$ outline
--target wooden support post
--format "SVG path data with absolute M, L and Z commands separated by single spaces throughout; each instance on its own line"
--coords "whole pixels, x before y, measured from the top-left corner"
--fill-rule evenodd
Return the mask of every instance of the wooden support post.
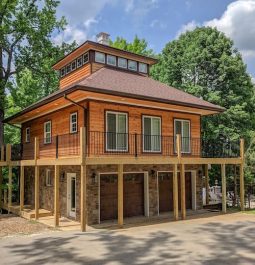
M 221 169 L 222 185 L 222 212 L 225 213 L 226 213 L 227 209 L 226 198 L 226 175 L 225 164 L 223 164 L 221 165 Z
M 39 141 L 38 137 L 35 137 L 34 140 L 34 160 L 36 161 L 39 157 Z
M 38 220 L 39 218 L 39 166 L 36 165 L 35 168 L 35 219 Z
M 177 164 L 174 164 L 173 181 L 173 205 L 174 215 L 174 219 L 176 222 L 179 218 L 179 214 L 178 201 L 178 179 Z
M 6 144 L 6 162 L 10 162 L 11 160 L 11 144 Z
M 206 205 L 209 205 L 209 177 L 208 168 L 208 164 L 205 164 L 205 179 L 206 193 Z
M 81 172 L 81 231 L 84 232 L 86 231 L 87 219 L 87 204 L 86 199 L 87 195 L 86 190 L 87 185 L 86 168 L 86 129 L 85 127 L 81 127 L 80 130 L 80 152 Z
M 1 148 L 1 161 L 4 161 L 4 145 L 2 145 Z
M 118 167 L 118 223 L 119 227 L 123 227 L 123 187 L 123 164 L 119 164 Z
M 8 182 L 8 210 L 9 212 L 12 205 L 12 166 L 9 166 L 8 177 L 9 181 Z
M 181 156 L 181 135 L 179 134 L 177 134 L 176 139 L 176 147 L 177 157 L 180 162 Z
M 182 164 L 180 166 L 180 176 L 181 192 L 181 215 L 183 220 L 186 219 L 186 198 L 185 181 L 185 166 L 186 165 Z
M 24 207 L 24 166 L 21 166 L 20 169 L 20 212 L 23 211 Z
M 54 184 L 54 223 L 55 227 L 58 227 L 59 225 L 59 165 L 55 165 L 55 169 Z
M 3 192 L 2 194 L 3 189 L 2 188 L 3 180 L 2 167 L 0 167 L 0 210 L 2 208 L 3 200 Z
M 240 165 L 240 205 L 241 211 L 244 211 L 245 209 L 245 202 L 244 198 L 245 194 L 244 187 L 244 158 L 245 160 L 244 153 L 244 139 L 241 139 L 240 142 L 240 155 L 242 162 Z

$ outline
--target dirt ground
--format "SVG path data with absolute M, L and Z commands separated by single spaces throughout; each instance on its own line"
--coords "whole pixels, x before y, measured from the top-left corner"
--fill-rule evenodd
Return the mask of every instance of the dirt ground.
M 1 215 L 0 216 L 0 238 L 7 237 L 5 236 L 20 235 L 26 235 L 39 233 L 46 232 L 52 230 L 52 229 L 45 225 L 31 220 L 32 221 L 10 214 L 3 214 Z

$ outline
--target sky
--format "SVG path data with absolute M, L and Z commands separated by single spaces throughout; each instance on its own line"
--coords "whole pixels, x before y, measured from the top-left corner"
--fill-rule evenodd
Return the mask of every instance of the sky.
M 224 32 L 227 36 L 234 40 L 235 47 L 239 49 L 247 66 L 249 72 L 255 82 L 255 0 L 240 0 L 236 1 L 224 0 L 70 0 L 61 0 L 58 9 L 58 17 L 65 16 L 67 20 L 68 24 L 65 31 L 55 36 L 54 40 L 57 44 L 62 41 L 70 42 L 74 40 L 78 43 L 81 43 L 88 39 L 92 40 L 96 40 L 96 34 L 102 31 L 110 34 L 110 37 L 113 41 L 118 35 L 131 42 L 136 34 L 140 38 L 144 38 L 148 43 L 149 48 L 151 48 L 157 53 L 161 52 L 166 43 L 177 38 L 183 32 L 193 29 L 198 26 L 213 26 Z

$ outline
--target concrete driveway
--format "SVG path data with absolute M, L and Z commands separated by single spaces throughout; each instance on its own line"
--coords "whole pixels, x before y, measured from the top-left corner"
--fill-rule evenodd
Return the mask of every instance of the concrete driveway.
M 48 234 L 7 238 L 0 240 L 0 264 L 29 264 L 33 265 L 46 264 L 87 264 L 91 265 L 136 264 L 208 264 L 255 264 L 255 215 L 239 213 L 218 216 L 177 222 L 172 222 L 135 227 L 118 230 L 98 230 L 85 233 L 71 231 L 67 232 L 52 232 Z

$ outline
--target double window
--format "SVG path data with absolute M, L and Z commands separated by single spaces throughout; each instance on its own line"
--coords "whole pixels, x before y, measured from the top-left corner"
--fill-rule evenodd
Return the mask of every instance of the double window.
M 143 151 L 146 152 L 161 152 L 161 118 L 159 117 L 147 116 L 143 116 Z
M 106 114 L 106 151 L 128 151 L 128 133 L 127 114 L 125 113 L 107 111 Z
M 77 131 L 77 126 L 78 128 L 77 122 L 78 118 L 77 120 L 77 112 L 73 113 L 71 113 L 70 116 L 70 133 L 76 133 Z
M 47 144 L 51 143 L 51 121 L 48 121 L 44 123 L 44 143 Z
M 190 121 L 188 120 L 175 119 L 174 122 L 174 135 L 176 140 L 176 135 L 179 134 L 181 135 L 181 152 L 184 153 L 190 153 L 191 150 L 190 145 Z M 175 152 L 176 150 L 176 143 L 175 145 Z

